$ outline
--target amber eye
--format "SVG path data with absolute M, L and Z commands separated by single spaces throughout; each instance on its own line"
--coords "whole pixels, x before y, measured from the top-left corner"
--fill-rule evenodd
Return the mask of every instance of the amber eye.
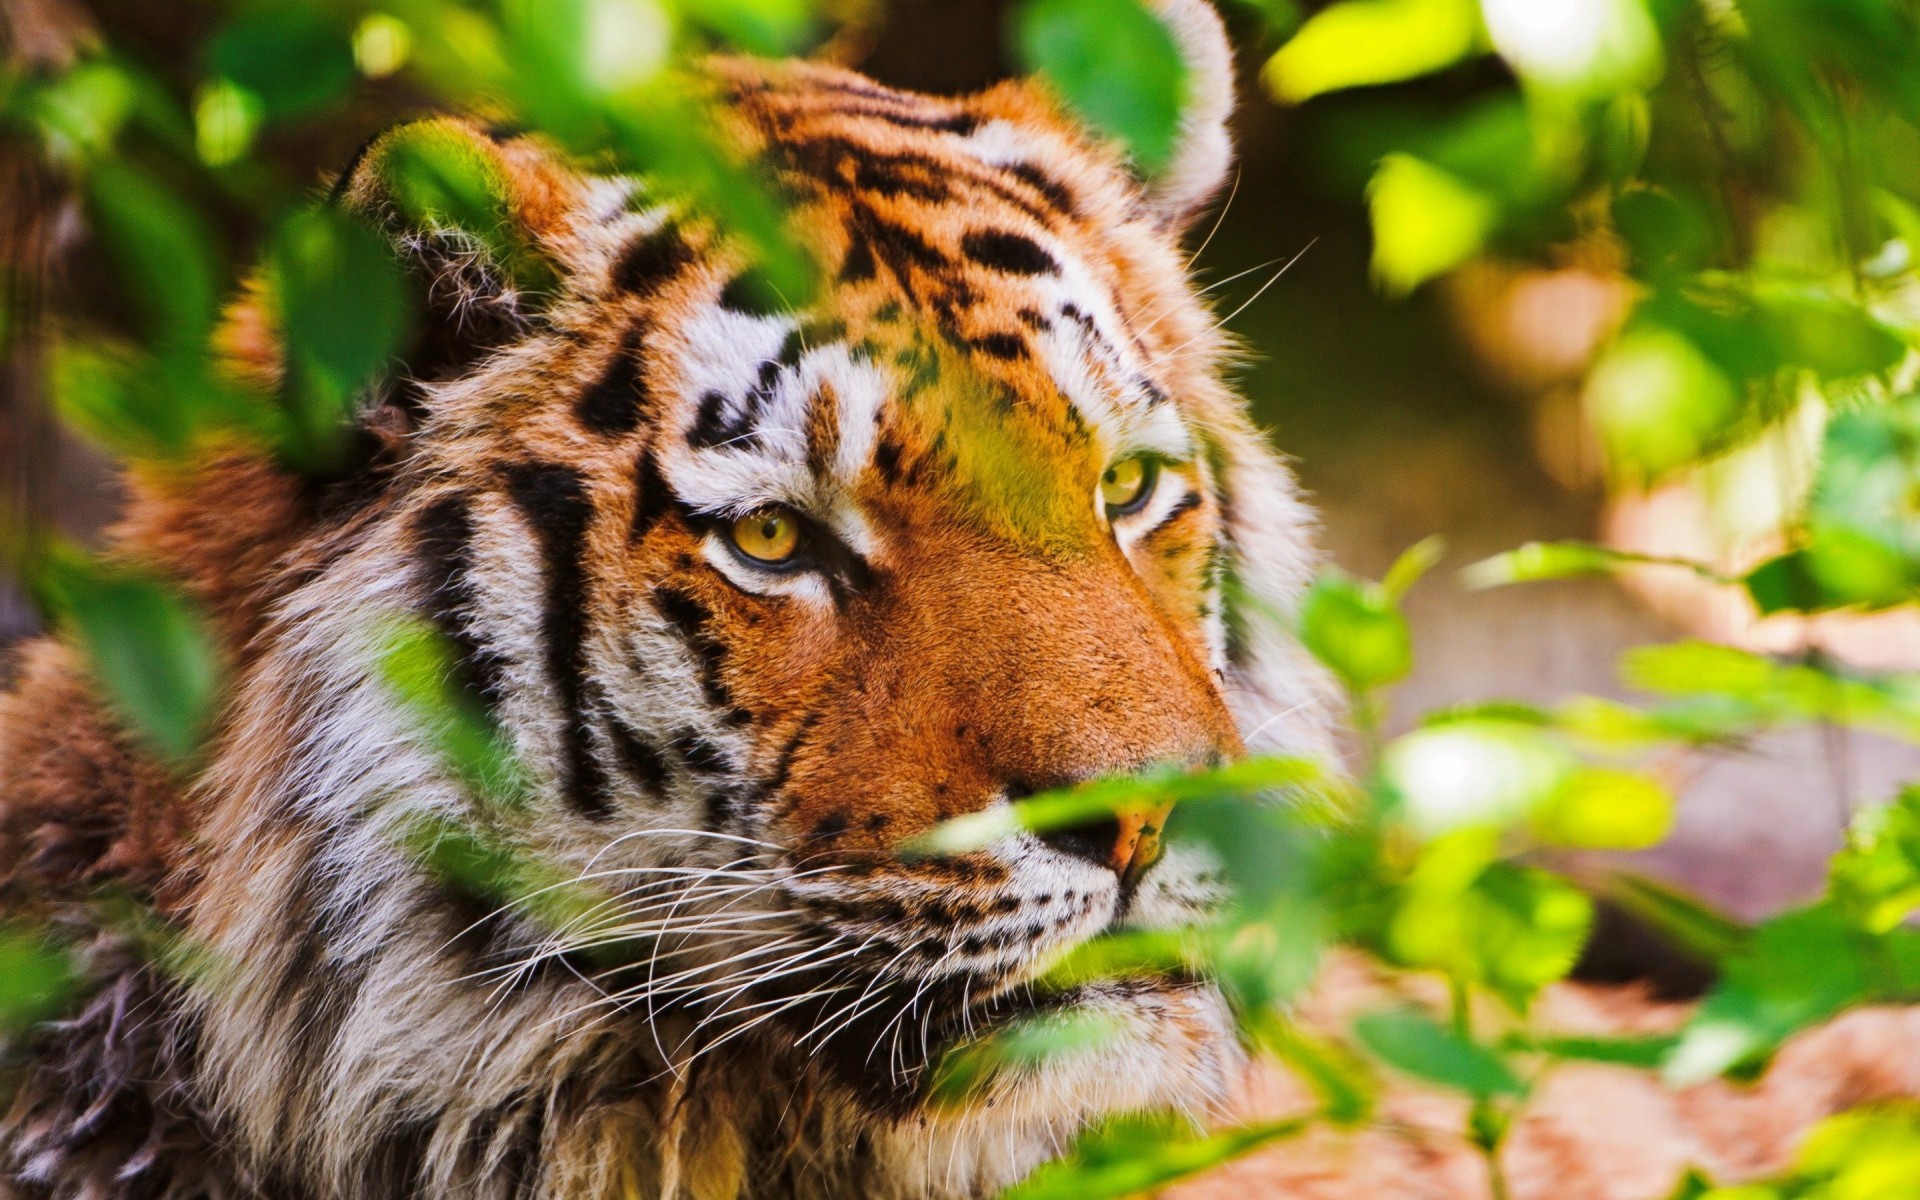
M 1100 483 L 1101 497 L 1110 515 L 1122 515 L 1136 511 L 1143 506 L 1151 495 L 1156 481 L 1158 464 L 1156 460 L 1141 455 L 1115 461 L 1103 474 Z
M 793 558 L 800 546 L 800 524 L 792 510 L 780 507 L 766 507 L 734 520 L 729 531 L 733 545 L 749 559 L 768 564 L 782 564 Z

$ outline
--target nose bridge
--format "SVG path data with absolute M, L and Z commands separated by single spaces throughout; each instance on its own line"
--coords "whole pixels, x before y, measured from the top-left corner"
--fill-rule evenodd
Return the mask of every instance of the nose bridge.
M 1016 789 L 1039 790 L 1164 761 L 1196 763 L 1239 753 L 1237 732 L 1210 670 L 1191 644 L 1158 609 L 1125 560 L 1064 565 L 1008 555 L 982 574 L 999 583 L 947 597 L 942 622 L 953 632 L 956 654 L 946 659 L 946 686 L 986 737 L 980 742 L 988 770 Z

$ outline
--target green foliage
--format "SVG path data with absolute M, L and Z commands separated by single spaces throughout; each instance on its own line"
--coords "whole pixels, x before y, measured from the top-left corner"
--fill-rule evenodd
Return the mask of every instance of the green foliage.
M 183 765 L 194 757 L 211 720 L 219 682 L 219 664 L 209 631 L 190 603 L 159 581 L 122 567 L 101 563 L 65 546 L 55 545 L 31 565 L 36 596 L 54 623 L 67 629 L 85 651 L 95 680 L 115 712 L 168 761 Z
M 1044 74 L 1071 108 L 1094 128 L 1122 140 L 1149 175 L 1166 166 L 1172 154 L 1187 88 L 1186 72 L 1170 32 L 1140 0 L 1026 0 L 1013 17 L 1013 39 L 1027 68 Z
M 1385 1063 L 1419 1079 L 1476 1096 L 1519 1096 L 1526 1090 L 1499 1054 L 1446 1029 L 1418 1009 L 1405 1008 L 1366 1013 L 1355 1022 L 1354 1035 L 1367 1049 Z

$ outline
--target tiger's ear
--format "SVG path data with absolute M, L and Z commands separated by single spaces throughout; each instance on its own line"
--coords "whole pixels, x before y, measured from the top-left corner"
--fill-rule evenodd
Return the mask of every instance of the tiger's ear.
M 417 304 L 416 331 L 398 374 L 369 405 L 366 419 L 372 432 L 384 440 L 407 432 L 420 415 L 421 385 L 455 378 L 496 349 L 524 337 L 557 292 L 563 273 L 556 246 L 568 215 L 579 199 L 580 178 L 535 140 L 451 118 L 433 118 L 394 127 L 364 146 L 334 183 L 329 201 L 387 234 L 412 284 Z
M 1235 105 L 1235 65 L 1232 47 L 1218 12 L 1208 0 L 1149 0 L 1149 4 L 1172 35 L 1184 65 L 1187 93 L 1173 149 L 1166 166 L 1148 180 L 1148 200 L 1168 227 L 1183 229 L 1218 192 L 1230 173 L 1234 153 L 1228 124 Z

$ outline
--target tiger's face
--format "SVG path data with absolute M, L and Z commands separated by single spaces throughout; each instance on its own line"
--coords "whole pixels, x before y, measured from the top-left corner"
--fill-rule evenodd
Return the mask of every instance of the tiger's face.
M 1303 510 L 1217 377 L 1221 339 L 1184 277 L 1180 212 L 1021 85 L 954 102 L 902 94 L 825 67 L 718 67 L 739 126 L 786 191 L 830 282 L 797 312 L 768 300 L 725 240 L 636 181 L 579 174 L 534 142 L 448 121 L 405 127 L 375 143 L 338 186 L 339 201 L 388 224 L 425 274 L 434 348 L 368 419 L 392 444 L 376 493 L 305 543 L 298 578 L 272 614 L 209 785 L 217 841 L 195 904 L 197 931 L 244 968 L 240 982 L 203 1003 L 206 1042 L 243 1128 L 269 1141 L 329 1111 L 343 1114 L 305 1149 L 348 1176 L 354 1112 L 489 1111 L 528 1097 L 526 1077 L 614 1079 L 626 1055 L 646 1080 L 744 1061 L 817 1083 L 860 1128 L 913 1130 L 942 1050 L 1034 1008 L 1081 1008 L 1112 1018 L 1117 1036 L 1097 1049 L 992 1085 L 993 1114 L 936 1115 L 948 1130 L 1018 1130 L 1022 1164 L 1096 1112 L 1212 1102 L 1236 1058 L 1222 1001 L 1202 980 L 1142 979 L 1040 997 L 1032 981 L 1048 959 L 1109 929 L 1184 925 L 1218 899 L 1202 855 L 1160 845 L 1157 814 L 1133 815 L 930 860 L 901 847 L 944 820 L 1082 781 L 1162 764 L 1200 768 L 1260 747 L 1319 748 L 1323 688 L 1271 619 L 1229 606 L 1228 585 L 1284 612 L 1310 564 Z M 466 813 L 472 804 L 371 668 L 370 618 L 396 609 L 435 621 L 458 654 L 458 671 L 536 780 L 515 844 L 600 900 L 556 927 L 525 903 L 464 895 L 408 859 L 393 834 L 410 815 Z M 384 170 L 416 138 L 456 144 L 501 182 L 517 235 L 553 268 L 545 295 L 517 291 L 457 229 L 397 223 Z M 267 1079 L 310 1078 L 299 1112 Z M 404 1083 L 379 1065 L 407 1055 Z

